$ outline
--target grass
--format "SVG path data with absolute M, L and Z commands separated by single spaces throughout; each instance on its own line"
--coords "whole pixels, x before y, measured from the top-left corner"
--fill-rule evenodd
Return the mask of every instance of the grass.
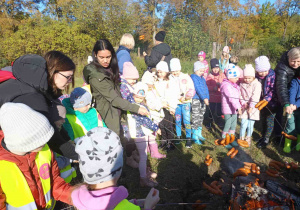
M 264 173 L 270 160 L 273 159 L 279 161 L 300 161 L 300 157 L 298 152 L 294 151 L 290 154 L 283 153 L 281 148 L 272 143 L 265 149 L 261 150 L 256 148 L 253 142 L 250 148 L 239 148 L 239 152 L 235 159 L 231 159 L 225 155 L 228 150 L 221 146 L 214 146 L 214 140 L 221 137 L 221 131 L 217 126 L 209 132 L 204 126 L 203 135 L 207 139 L 202 146 L 194 144 L 192 149 L 186 149 L 182 141 L 180 145 L 176 145 L 176 149 L 167 154 L 167 158 L 161 160 L 157 160 L 149 157 L 149 162 L 153 171 L 158 174 L 157 180 L 159 184 L 157 188 L 160 192 L 161 203 L 194 202 L 199 199 L 203 202 L 208 202 L 213 203 L 206 208 L 209 209 L 228 209 L 232 179 L 232 173 L 228 170 L 227 163 L 231 162 L 242 166 L 245 157 L 249 158 L 254 162 L 261 167 L 262 174 L 256 176 L 263 180 L 267 178 Z M 150 190 L 149 188 L 139 188 L 139 173 L 138 169 L 133 169 L 124 164 L 122 176 L 119 181 L 119 185 L 123 185 L 129 190 L 129 198 L 145 198 Z M 222 181 L 224 196 L 218 196 L 209 194 L 202 186 L 202 182 L 210 183 L 214 180 Z M 299 179 L 300 171 L 295 171 L 284 175 L 290 182 L 284 182 L 282 178 L 280 181 L 290 186 L 299 186 L 300 181 Z M 182 66 L 183 72 L 192 73 L 193 66 L 193 62 L 183 61 Z M 162 206 L 155 209 L 177 210 L 182 209 L 191 209 L 191 206 Z M 77 87 L 83 85 L 83 79 L 81 75 L 81 70 L 76 72 L 75 85 Z M 133 58 L 134 62 L 138 67 L 140 74 L 143 72 L 143 58 Z M 209 167 L 204 164 L 204 159 L 208 153 L 213 157 L 213 162 Z M 260 135 L 260 125 L 256 122 L 253 138 L 258 138 Z M 239 129 L 239 124 L 236 129 L 238 137 Z M 82 64 L 78 69 L 84 69 Z M 208 122 L 204 121 L 204 124 Z

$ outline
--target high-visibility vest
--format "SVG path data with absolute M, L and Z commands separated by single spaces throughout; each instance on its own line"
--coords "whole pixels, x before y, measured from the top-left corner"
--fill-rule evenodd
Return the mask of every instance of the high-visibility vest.
M 36 210 L 37 208 L 34 198 L 26 180 L 22 172 L 15 163 L 4 160 L 0 160 L 0 177 L 1 187 L 3 191 L 6 196 L 6 206 L 7 210 Z M 52 197 L 51 188 L 51 183 L 50 179 L 51 175 L 51 152 L 47 144 L 46 144 L 42 150 L 37 153 L 35 160 L 43 190 L 43 192 L 46 202 L 46 207 L 45 209 L 49 210 L 53 209 L 55 205 L 55 201 Z
M 126 199 L 122 200 L 114 209 L 115 210 L 126 210 L 124 209 L 129 210 L 140 210 L 140 207 L 131 203 Z
M 65 167 L 61 169 L 60 170 L 60 176 L 64 179 L 66 183 L 70 183 L 74 177 L 75 178 L 77 175 L 76 171 L 71 165 L 71 163 Z M 62 156 L 56 153 L 55 156 L 56 154 L 56 157 Z

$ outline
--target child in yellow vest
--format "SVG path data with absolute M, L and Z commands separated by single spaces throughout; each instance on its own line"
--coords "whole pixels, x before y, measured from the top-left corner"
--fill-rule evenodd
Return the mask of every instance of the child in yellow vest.
M 82 210 L 90 209 L 99 210 L 107 209 L 122 210 L 140 210 L 142 206 L 145 209 L 151 209 L 159 202 L 159 191 L 152 188 L 145 200 L 127 200 L 128 192 L 124 186 L 117 186 L 117 182 L 121 175 L 123 164 L 123 149 L 121 145 L 120 139 L 116 133 L 107 128 L 98 127 L 90 130 L 86 136 L 76 139 L 76 146 L 75 150 L 78 154 L 80 160 L 79 167 L 84 179 L 84 184 L 74 190 L 71 195 L 73 204 L 77 209 Z
M 45 116 L 35 111 L 26 105 L 19 103 L 5 103 L 0 110 L 0 125 L 3 131 L 0 131 L 0 209 L 53 209 L 55 205 L 55 199 L 71 205 L 71 195 L 72 187 L 68 184 L 59 176 L 60 172 L 52 152 L 48 147 L 47 143 L 54 134 L 54 130 Z
M 69 98 L 63 99 L 62 103 L 66 108 L 67 112 L 65 122 L 63 126 L 67 131 L 70 138 L 73 140 L 76 138 L 83 136 L 91 129 L 100 126 L 104 126 L 104 124 L 99 116 L 101 116 L 97 112 L 95 108 L 91 107 L 92 97 L 90 93 L 85 89 L 80 87 L 76 87 L 71 93 Z

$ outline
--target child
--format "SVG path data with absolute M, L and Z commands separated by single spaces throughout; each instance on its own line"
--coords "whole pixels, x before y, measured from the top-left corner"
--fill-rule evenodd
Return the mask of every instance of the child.
M 216 123 L 220 126 L 218 127 L 223 127 L 225 123 L 221 122 L 222 118 L 221 117 L 222 113 L 221 106 L 221 96 L 220 87 L 225 77 L 224 73 L 221 72 L 219 67 L 219 63 L 218 59 L 214 58 L 210 60 L 211 69 L 211 73 L 208 76 L 206 80 L 207 87 L 208 87 L 210 101 L 209 99 L 209 106 L 210 112 L 209 110 L 210 126 L 211 124 L 211 119 L 213 119 L 212 115 L 216 116 Z
M 298 109 L 300 106 L 299 92 L 300 88 L 300 80 L 298 76 L 297 78 L 293 79 L 289 90 L 290 101 L 290 105 L 291 105 L 293 109 L 293 113 L 287 118 L 287 125 L 285 131 L 286 134 L 294 136 L 297 136 L 297 140 L 296 151 L 299 151 L 300 149 L 300 110 Z M 285 142 L 283 150 L 286 154 L 291 152 L 291 144 L 292 140 L 288 138 L 285 138 Z
M 136 200 L 134 199 L 130 201 L 127 200 L 128 192 L 124 186 L 117 186 L 117 182 L 121 175 L 123 164 L 123 151 L 120 140 L 117 134 L 107 128 L 97 127 L 90 130 L 86 136 L 76 139 L 77 142 L 75 151 L 79 154 L 80 163 L 79 161 L 79 167 L 84 179 L 84 184 L 74 189 L 71 196 L 73 204 L 77 209 L 81 210 L 92 209 L 96 210 L 111 209 L 133 209 L 137 210 L 141 208 L 136 204 L 138 204 L 146 209 L 151 209 L 159 202 L 159 191 L 152 188 L 145 200 Z
M 138 151 L 140 156 L 139 164 L 140 180 L 140 184 L 143 188 L 144 186 L 153 187 L 157 185 L 157 183 L 149 179 L 148 180 L 146 167 L 147 163 L 147 146 L 149 142 L 150 151 L 156 155 L 156 158 L 165 158 L 166 156 L 159 153 L 158 150 L 158 146 L 155 140 L 155 131 L 158 134 L 162 134 L 157 124 L 151 121 L 147 116 L 143 116 L 138 114 L 134 114 L 127 112 L 128 125 L 130 137 L 134 139 Z M 147 109 L 144 103 L 145 98 L 148 87 L 144 84 L 140 82 L 135 85 L 132 95 L 128 99 L 130 103 L 134 103 L 144 107 Z
M 222 112 L 224 115 L 225 121 L 225 125 L 222 134 L 222 138 L 225 138 L 227 133 L 230 134 L 235 134 L 235 131 L 237 123 L 237 113 L 241 114 L 241 104 L 239 98 L 240 100 L 240 89 L 238 85 L 236 84 L 239 79 L 239 71 L 235 66 L 234 64 L 230 64 L 228 67 L 226 74 L 227 78 L 228 79 L 224 79 L 221 85 L 220 90 L 221 92 Z M 230 149 L 233 146 L 238 146 L 235 139 L 235 141 L 230 145 L 226 145 L 226 148 Z
M 71 93 L 69 98 L 65 98 L 62 102 L 65 107 L 67 111 L 65 122 L 63 126 L 67 131 L 70 138 L 73 140 L 76 138 L 83 136 L 91 129 L 95 127 L 103 126 L 102 120 L 98 118 L 98 114 L 95 108 L 91 107 L 92 97 L 90 93 L 83 88 L 77 86 Z
M 203 76 L 204 79 L 206 79 L 208 75 L 209 71 L 209 68 L 207 60 L 205 60 L 206 56 L 206 53 L 204 51 L 200 51 L 198 54 L 198 60 L 204 64 L 205 66 L 205 70 Z
M 134 65 L 130 62 L 124 62 L 123 67 L 123 75 L 121 76 L 121 80 L 120 91 L 123 99 L 129 100 L 129 97 L 131 97 L 133 90 L 133 85 L 135 85 L 137 80 L 139 79 L 139 75 L 138 71 Z M 133 168 L 138 168 L 139 164 L 138 162 L 139 162 L 138 152 L 136 152 L 136 148 L 134 140 L 130 138 L 127 122 L 121 121 L 124 137 L 127 139 L 123 142 L 125 142 L 126 160 L 126 164 Z
M 219 61 L 220 65 L 220 68 L 222 71 L 223 72 L 228 69 L 230 54 L 228 45 L 227 47 L 226 45 L 223 49 L 221 57 Z
M 232 56 L 231 58 L 230 56 L 229 63 L 235 64 L 233 65 L 237 66 L 235 67 L 238 68 L 240 72 L 239 81 L 236 83 L 239 84 L 242 82 L 243 82 L 243 70 L 237 65 L 239 61 L 238 57 L 236 56 Z M 225 73 L 226 75 L 226 72 Z
M 47 143 L 54 134 L 54 130 L 45 116 L 35 111 L 26 105 L 19 103 L 5 103 L 0 110 L 0 125 L 2 129 L 0 133 L 0 209 L 53 209 L 55 205 L 55 199 L 66 203 L 72 205 L 70 197 L 72 189 L 70 185 L 65 182 L 60 176 L 60 173 L 52 151 L 48 147 Z
M 246 140 L 249 145 L 250 147 L 251 143 L 251 137 L 253 132 L 254 126 L 255 121 L 259 120 L 259 111 L 255 106 L 259 101 L 261 95 L 262 87 L 261 83 L 255 78 L 255 71 L 252 65 L 250 64 L 246 64 L 243 73 L 243 83 L 240 84 L 240 99 L 242 106 L 242 113 L 239 117 L 243 120 L 241 121 L 240 134 L 240 138 L 241 140 Z M 246 139 L 245 138 L 245 134 L 247 128 L 247 135 Z
M 178 104 L 175 112 L 176 132 L 177 137 L 178 141 L 181 137 L 182 131 L 181 122 L 182 124 L 182 119 L 183 117 L 183 122 L 185 126 L 186 136 L 187 141 L 186 142 L 186 147 L 189 148 L 192 146 L 191 137 L 190 112 L 192 99 L 195 94 L 195 91 L 194 84 L 190 76 L 181 72 L 181 67 L 180 60 L 177 58 L 172 58 L 170 62 L 171 73 L 177 81 L 173 80 L 174 84 L 178 86 L 179 90 L 180 91 L 178 96 L 176 97 L 180 100 L 178 100 Z M 175 142 L 179 144 L 179 141 Z
M 209 95 L 208 88 L 206 84 L 206 82 L 203 76 L 205 71 L 206 67 L 202 62 L 198 61 L 194 63 L 194 74 L 190 75 L 193 82 L 196 92 L 192 100 L 192 113 L 191 117 L 192 125 L 192 134 L 193 132 L 192 138 L 195 142 L 197 144 L 201 145 L 202 141 L 206 140 L 202 135 L 202 125 L 206 108 L 209 104 Z
M 273 130 L 274 124 L 274 116 L 272 115 L 275 115 L 277 110 L 277 105 L 278 105 L 275 94 L 275 73 L 271 68 L 271 66 L 269 60 L 266 56 L 259 56 L 259 57 L 255 59 L 255 69 L 257 74 L 256 75 L 257 80 L 262 84 L 262 93 L 260 99 L 260 101 L 267 101 L 267 108 L 261 110 L 260 113 L 260 125 L 262 136 L 260 139 L 256 140 L 258 142 L 256 146 L 259 148 L 266 148 L 270 141 L 270 137 Z
M 168 152 L 174 149 L 175 148 L 171 141 L 174 137 L 173 128 L 173 115 L 175 114 L 175 110 L 177 106 L 177 97 L 179 90 L 175 82 L 172 81 L 175 79 L 170 76 L 169 71 L 168 65 L 165 61 L 161 61 L 156 65 L 157 73 L 157 79 L 155 82 L 154 86 L 162 102 L 163 106 L 164 116 L 163 120 L 159 123 L 159 128 L 161 129 L 162 137 L 163 140 L 166 140 L 166 142 L 161 144 L 162 147 Z

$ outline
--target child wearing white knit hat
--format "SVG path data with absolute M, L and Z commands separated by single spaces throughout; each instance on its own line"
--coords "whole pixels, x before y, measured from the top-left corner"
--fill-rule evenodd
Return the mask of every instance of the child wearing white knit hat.
M 255 106 L 259 101 L 261 96 L 262 86 L 260 82 L 255 78 L 255 70 L 251 64 L 246 64 L 245 66 L 244 73 L 243 71 L 244 75 L 243 81 L 240 85 L 241 98 L 240 99 L 242 106 L 242 113 L 239 117 L 243 120 L 241 122 L 240 135 L 240 139 L 242 140 L 246 140 L 250 147 L 252 134 L 253 133 L 254 125 L 255 121 L 260 119 L 260 115 L 259 111 Z M 245 139 L 245 133 L 247 129 L 247 136 Z
M 59 200 L 68 204 L 72 205 L 70 198 L 72 190 L 71 186 L 64 181 L 60 176 L 59 169 L 55 160 L 54 156 L 47 143 L 54 134 L 54 130 L 46 117 L 40 113 L 21 103 L 5 103 L 0 110 L 0 125 L 2 129 L 0 132 L 0 183 L 1 181 L 0 191 L 4 197 L 0 202 L 8 209 L 53 209 L 55 205 L 55 200 Z
M 260 139 L 256 139 L 258 142 L 256 146 L 259 148 L 265 148 L 269 144 L 269 140 L 273 130 L 274 124 L 274 119 L 273 115 L 275 115 L 277 110 L 278 104 L 276 97 L 274 97 L 275 91 L 275 72 L 271 68 L 271 66 L 268 57 L 264 56 L 260 56 L 255 59 L 255 63 L 256 77 L 258 81 L 262 84 L 262 92 L 259 103 L 260 105 L 259 109 L 261 109 L 260 114 L 260 120 L 259 122 L 262 129 L 262 136 Z M 263 109 L 266 105 L 269 108 Z

